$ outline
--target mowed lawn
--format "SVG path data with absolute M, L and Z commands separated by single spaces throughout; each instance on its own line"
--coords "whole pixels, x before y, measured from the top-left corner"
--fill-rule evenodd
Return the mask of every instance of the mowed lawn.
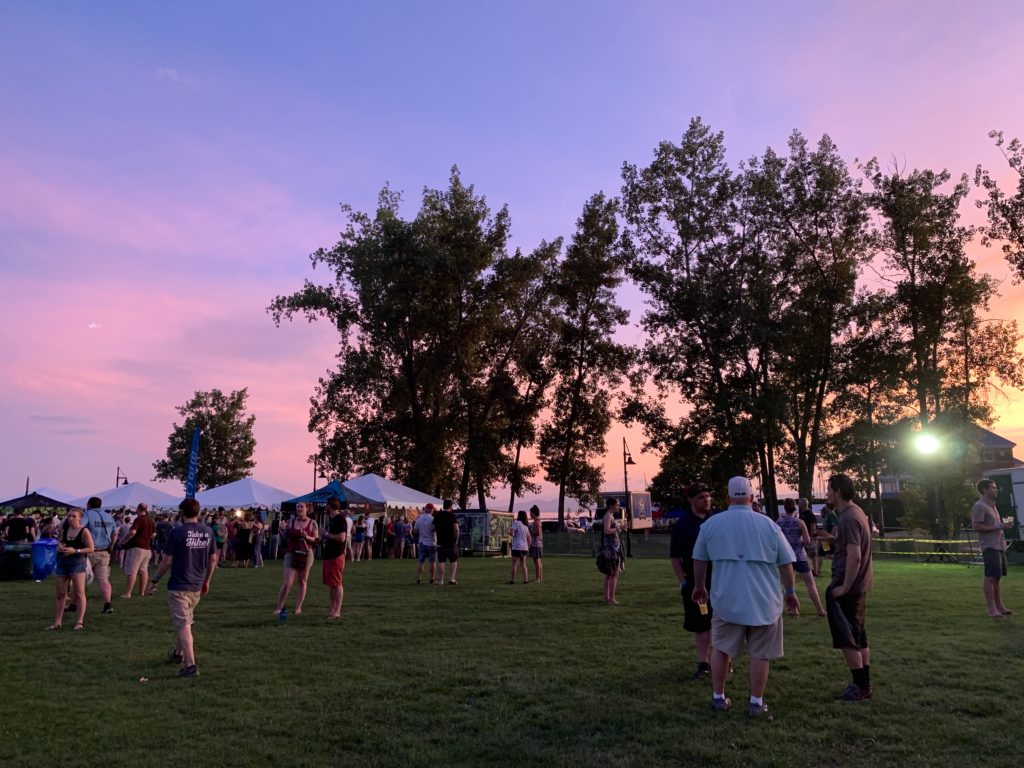
M 53 583 L 0 582 L 0 652 L 3 658 L 0 706 L 0 766 L 360 766 L 719 766 L 997 766 L 1017 764 L 1024 671 L 1024 569 L 1014 568 L 1003 584 L 1007 604 L 1021 616 L 997 622 L 985 617 L 979 568 L 879 561 L 868 609 L 876 698 L 863 704 L 835 703 L 830 695 L 848 682 L 839 653 L 830 649 L 826 624 L 811 609 L 800 587 L 805 616 L 786 620 L 786 657 L 773 665 L 767 695 L 774 722 L 750 721 L 745 714 L 747 663 L 741 658 L 729 686 L 735 709 L 726 713 L 709 712 L 710 682 L 694 682 L 692 641 L 682 630 L 676 586 L 667 560 L 633 559 L 620 581 L 621 608 L 600 601 L 600 575 L 589 558 L 548 557 L 544 583 L 506 587 L 508 560 L 463 559 L 458 587 L 416 586 L 412 561 L 349 564 L 342 622 L 325 623 L 327 596 L 317 563 L 305 612 L 281 625 L 272 613 L 281 569 L 220 570 L 197 612 L 198 680 L 179 680 L 164 659 L 172 637 L 163 590 L 156 599 L 116 600 L 116 614 L 104 617 L 94 590 L 84 633 L 42 631 L 51 620 Z

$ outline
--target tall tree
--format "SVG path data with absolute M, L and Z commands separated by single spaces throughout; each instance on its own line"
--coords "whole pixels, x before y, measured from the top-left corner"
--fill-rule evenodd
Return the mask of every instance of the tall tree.
M 611 424 L 611 390 L 621 382 L 630 361 L 630 349 L 614 341 L 614 333 L 628 321 L 628 312 L 616 304 L 615 290 L 623 280 L 623 257 L 616 243 L 618 238 L 617 201 L 597 193 L 586 203 L 570 245 L 558 270 L 553 301 L 557 335 L 552 356 L 552 366 L 557 375 L 552 398 L 551 417 L 542 429 L 539 444 L 540 461 L 547 480 L 559 487 L 558 523 L 564 525 L 565 499 L 568 494 L 587 504 L 596 500 L 602 477 L 601 471 L 594 463 L 595 458 L 604 453 L 604 440 Z
M 771 200 L 780 187 L 785 162 L 770 151 L 750 161 L 742 174 L 734 175 L 726 162 L 723 134 L 713 132 L 698 118 L 693 119 L 678 145 L 666 141 L 657 146 L 653 162 L 643 170 L 626 163 L 623 168 L 623 202 L 628 227 L 625 239 L 633 256 L 628 272 L 648 295 L 648 309 L 642 320 L 647 336 L 643 360 L 658 390 L 655 397 L 638 410 L 649 415 L 647 425 L 666 424 L 670 435 L 708 445 L 728 445 L 730 451 L 713 451 L 720 459 L 731 462 L 731 475 L 756 468 L 771 511 L 775 508 L 775 461 L 780 441 L 784 402 L 775 373 L 780 363 L 778 341 L 782 330 L 776 300 L 788 294 L 785 284 L 792 272 L 771 228 Z M 681 397 L 692 407 L 679 423 L 664 420 L 665 404 L 675 397 Z M 665 439 L 646 427 L 647 436 L 656 443 Z
M 373 216 L 343 208 L 349 221 L 334 248 L 317 250 L 311 257 L 314 267 L 327 266 L 334 279 L 324 286 L 308 281 L 301 292 L 276 298 L 269 308 L 276 323 L 299 314 L 332 322 L 339 331 L 338 367 L 321 378 L 312 400 L 309 429 L 317 434 L 320 460 L 336 472 L 376 471 L 437 495 L 456 496 L 464 507 L 474 492 L 482 504 L 491 484 L 507 475 L 508 447 L 514 438 L 508 410 L 520 371 L 515 365 L 516 352 L 543 302 L 522 300 L 542 294 L 547 269 L 560 249 L 560 242 L 544 243 L 529 255 L 506 253 L 510 219 L 505 207 L 492 214 L 485 199 L 464 183 L 454 167 L 446 190 L 424 189 L 420 210 L 412 221 L 399 217 L 400 196 L 385 187 Z
M 986 198 L 977 201 L 977 205 L 987 210 L 989 225 L 985 232 L 985 241 L 1002 241 L 1002 250 L 1014 273 L 1015 283 L 1024 279 L 1024 145 L 1018 137 L 1006 143 L 1002 131 L 991 131 L 988 136 L 993 139 L 1016 178 L 1016 193 L 1008 194 L 1002 190 L 997 179 L 979 164 L 975 172 L 975 184 L 979 185 L 986 191 Z
M 803 496 L 810 499 L 821 446 L 834 361 L 835 338 L 849 318 L 855 286 L 861 267 L 872 253 L 867 199 L 827 134 L 812 149 L 800 132 L 793 132 L 788 143 L 788 154 L 778 189 L 768 197 L 777 246 L 785 255 L 787 294 L 774 297 L 781 320 L 779 386 L 785 400 L 781 422 L 787 436 L 780 454 L 781 476 Z
M 255 464 L 252 458 L 256 445 L 253 429 L 255 415 L 246 415 L 247 388 L 226 395 L 218 389 L 207 391 L 196 391 L 192 399 L 175 409 L 184 420 L 181 424 L 175 423 L 169 436 L 166 458 L 154 462 L 155 479 L 176 479 L 184 483 L 187 479 L 193 435 L 196 426 L 201 429 L 196 480 L 196 491 L 236 481 L 250 476 Z

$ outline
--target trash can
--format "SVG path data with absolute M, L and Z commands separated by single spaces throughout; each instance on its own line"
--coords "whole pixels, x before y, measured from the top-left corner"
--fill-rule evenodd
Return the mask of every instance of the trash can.
M 32 578 L 37 582 L 43 580 L 52 573 L 55 568 L 57 556 L 57 540 L 51 539 L 42 539 L 32 544 Z
M 19 580 L 32 578 L 32 545 L 28 543 L 22 544 L 7 544 L 0 555 L 0 580 Z

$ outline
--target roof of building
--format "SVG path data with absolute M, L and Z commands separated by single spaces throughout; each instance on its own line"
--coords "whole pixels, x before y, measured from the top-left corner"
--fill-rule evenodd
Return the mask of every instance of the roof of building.
M 973 425 L 977 432 L 977 437 L 979 446 L 985 448 L 1008 448 L 1012 449 L 1017 444 L 978 425 Z

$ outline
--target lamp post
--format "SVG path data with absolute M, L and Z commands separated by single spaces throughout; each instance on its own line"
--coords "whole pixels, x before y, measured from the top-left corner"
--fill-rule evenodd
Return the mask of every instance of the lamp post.
M 123 484 L 126 485 L 130 482 L 127 477 L 122 471 L 118 465 L 117 469 L 115 483 L 115 488 Z
M 933 433 L 921 432 L 914 440 L 914 448 L 930 465 L 925 473 L 927 511 L 932 527 L 932 535 L 937 538 L 940 534 L 940 523 L 939 519 L 940 501 L 936 486 L 936 481 L 934 475 L 935 456 L 943 446 L 940 441 Z
M 626 533 L 626 553 L 627 557 L 631 557 L 631 525 L 632 521 L 631 508 L 628 480 L 628 466 L 636 464 L 631 455 L 627 446 L 625 437 L 623 437 L 623 463 L 624 475 L 625 511 Z
M 313 467 L 314 470 L 313 475 L 313 491 L 315 492 L 317 489 L 317 479 L 326 480 L 330 479 L 319 471 L 318 458 L 314 456 Z

